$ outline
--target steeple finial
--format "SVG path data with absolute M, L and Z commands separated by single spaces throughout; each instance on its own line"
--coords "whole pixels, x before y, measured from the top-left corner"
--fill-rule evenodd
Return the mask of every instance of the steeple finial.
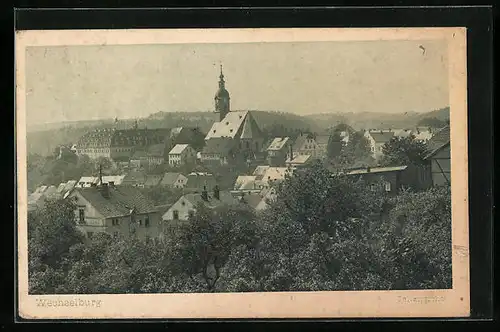
M 220 64 L 220 68 L 219 85 L 220 87 L 224 87 L 224 83 L 225 83 L 224 79 L 223 68 L 222 64 Z

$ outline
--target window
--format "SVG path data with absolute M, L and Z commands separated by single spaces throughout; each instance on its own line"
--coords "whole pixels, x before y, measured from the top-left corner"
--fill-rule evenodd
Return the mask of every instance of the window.
M 80 222 L 84 222 L 85 220 L 85 213 L 84 208 L 80 208 L 79 211 L 79 220 Z
M 188 212 L 189 218 L 192 218 L 194 215 L 194 211 L 193 210 L 189 210 Z
M 178 220 L 179 218 L 179 212 L 178 210 L 174 210 L 173 213 L 173 218 L 174 220 Z
M 375 184 L 371 184 L 370 186 L 370 190 L 372 191 L 376 191 L 376 185 Z
M 93 232 L 87 232 L 87 236 L 90 240 L 92 238 L 93 234 Z
M 185 206 L 186 203 L 183 201 L 181 203 L 182 206 Z
M 390 192 L 391 190 L 391 184 L 390 182 L 386 182 L 385 185 L 385 190 L 386 192 Z
M 145 219 L 145 227 L 149 227 L 150 225 L 150 221 L 148 216 L 146 216 Z
M 119 219 L 112 219 L 112 225 L 114 226 L 118 226 L 119 224 Z
M 113 238 L 116 239 L 118 238 L 119 234 L 118 230 L 117 232 L 116 230 L 113 234 Z
M 142 220 L 140 219 L 137 221 L 139 222 L 139 226 L 142 226 Z

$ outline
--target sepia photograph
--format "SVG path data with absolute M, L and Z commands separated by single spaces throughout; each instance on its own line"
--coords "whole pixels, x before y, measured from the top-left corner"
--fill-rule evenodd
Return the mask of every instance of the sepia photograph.
M 27 31 L 16 35 L 17 83 L 18 274 L 20 314 L 26 318 L 69 318 L 346 317 L 465 316 L 469 315 L 465 31 L 459 28 L 402 29 L 264 29 L 85 31 Z

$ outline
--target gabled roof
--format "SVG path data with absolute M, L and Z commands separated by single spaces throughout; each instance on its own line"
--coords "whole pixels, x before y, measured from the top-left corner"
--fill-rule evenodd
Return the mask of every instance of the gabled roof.
M 266 165 L 261 165 L 256 167 L 253 173 L 253 175 L 260 176 L 258 175 L 262 176 L 266 173 L 265 172 L 271 167 Z
M 189 144 L 177 144 L 170 150 L 169 154 L 180 154 L 186 149 L 189 147 Z
M 201 196 L 201 193 L 196 193 L 186 194 L 180 198 L 187 200 L 196 206 L 200 202 L 209 208 L 213 208 L 224 205 L 235 205 L 239 203 L 237 199 L 234 198 L 230 192 L 224 191 L 220 191 L 219 196 L 220 199 L 216 199 L 213 197 L 213 193 L 209 191 L 207 196 L 209 197 L 208 201 L 204 201 Z
M 306 163 L 311 160 L 311 155 L 307 154 L 303 154 L 305 155 L 298 155 L 293 158 L 291 161 L 289 157 L 286 161 L 286 163 L 298 164 L 302 164 Z
M 250 112 L 247 112 L 240 137 L 240 139 L 253 139 L 262 137 L 262 133 L 255 120 Z
M 161 180 L 160 185 L 169 186 L 174 184 L 182 174 L 177 172 L 168 172 L 164 174 L 162 179 Z
M 442 148 L 450 144 L 450 128 L 449 126 L 445 126 L 435 133 L 432 137 L 432 138 L 427 141 L 427 154 L 424 159 L 426 159 L 432 156 L 436 153 Z
M 290 139 L 289 137 L 278 137 L 274 138 L 267 148 L 268 151 L 277 151 L 282 149 Z
M 386 143 L 390 141 L 394 136 L 394 132 L 392 131 L 370 131 L 369 134 L 374 140 L 377 143 Z
M 237 178 L 234 185 L 234 190 L 249 190 L 256 189 L 255 186 L 257 176 L 253 175 L 241 175 L 237 177 Z
M 156 211 L 153 202 L 141 193 L 137 188 L 131 187 L 108 187 L 109 193 L 109 198 L 105 198 L 99 190 L 99 189 L 95 187 L 89 188 L 79 188 L 75 190 L 90 203 L 103 217 L 107 218 L 130 215 L 131 211 L 134 207 L 137 214 L 150 213 Z
M 234 138 L 242 126 L 246 119 L 248 111 L 236 111 L 232 112 L 229 112 L 221 122 L 215 122 L 212 126 L 210 130 L 207 134 L 205 138 L 207 140 L 215 138 Z
M 307 140 L 308 139 L 313 139 L 313 135 L 309 133 L 306 133 L 299 135 L 296 139 L 293 145 L 293 150 L 300 150 L 304 144 Z
M 256 180 L 268 181 L 272 181 L 281 180 L 285 179 L 285 176 L 292 173 L 293 171 L 294 170 L 287 167 L 270 167 L 265 170 L 265 171 L 261 173 L 263 175 L 258 175 Z

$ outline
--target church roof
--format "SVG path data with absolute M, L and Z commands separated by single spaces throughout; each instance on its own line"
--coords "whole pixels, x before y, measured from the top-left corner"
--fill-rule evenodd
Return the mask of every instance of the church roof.
M 243 124 L 243 127 L 242 132 L 240 138 L 243 139 L 252 139 L 262 137 L 262 133 L 251 113 L 247 113 L 247 115 Z
M 252 138 L 260 136 L 261 132 L 255 120 L 249 111 L 235 111 L 233 112 L 229 112 L 222 121 L 213 124 L 205 139 L 208 140 L 214 138 L 234 138 L 238 136 L 241 138 Z

